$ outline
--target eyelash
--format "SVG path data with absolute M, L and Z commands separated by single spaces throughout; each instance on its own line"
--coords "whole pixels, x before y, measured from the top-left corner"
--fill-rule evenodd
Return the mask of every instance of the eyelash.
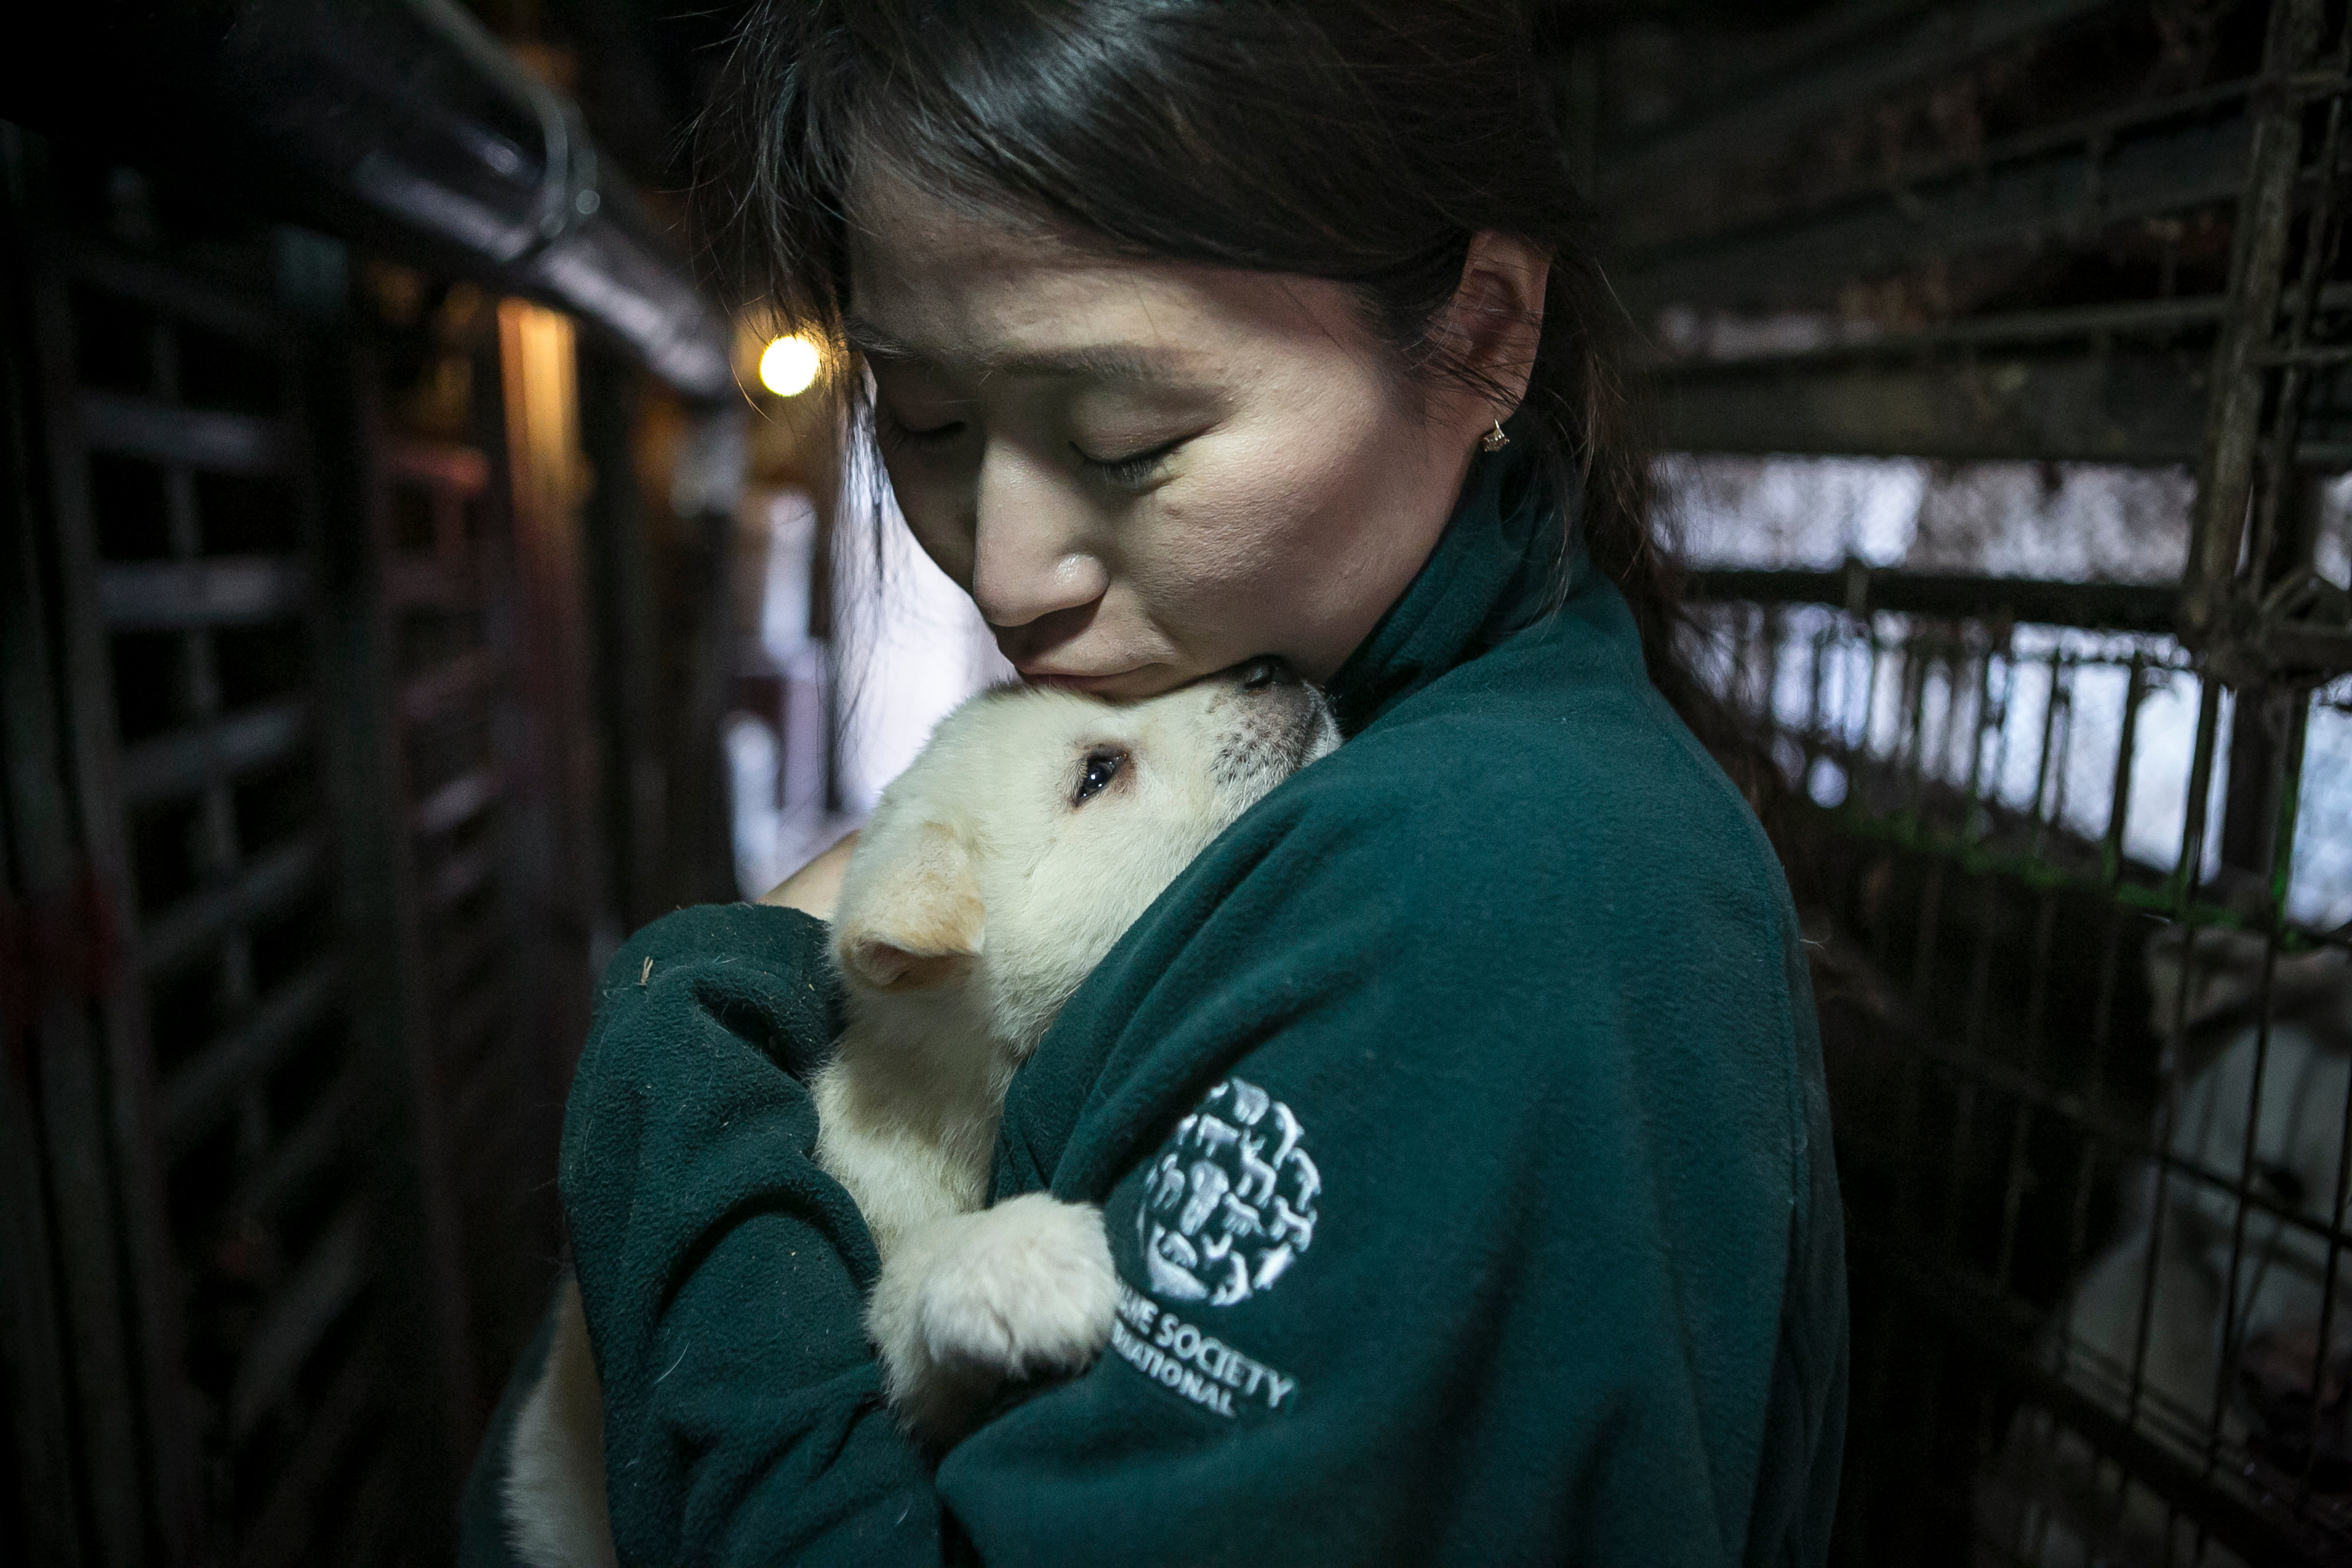
M 1073 446 L 1082 470 L 1113 488 L 1139 489 L 1166 458 L 1191 438 L 1181 437 L 1139 453 L 1115 459 L 1097 459 Z M 887 447 L 910 446 L 930 448 L 945 445 L 964 433 L 965 422 L 954 421 L 925 429 L 913 429 L 886 410 L 877 410 L 877 434 L 881 444 Z
M 1115 488 L 1139 488 L 1168 457 L 1185 442 L 1182 438 L 1118 459 L 1097 459 L 1081 451 L 1077 452 L 1080 468 Z
M 877 435 L 885 446 L 911 445 L 921 447 L 942 445 L 961 434 L 965 428 L 962 421 L 953 421 L 926 429 L 911 429 L 896 416 L 883 411 L 877 423 Z

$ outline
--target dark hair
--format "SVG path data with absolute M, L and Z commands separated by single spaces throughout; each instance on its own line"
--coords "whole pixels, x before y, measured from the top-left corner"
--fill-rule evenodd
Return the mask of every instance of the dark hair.
M 1653 533 L 1651 474 L 1614 349 L 1625 321 L 1598 265 L 1588 207 L 1574 187 L 1518 0 L 769 0 L 746 19 L 704 136 L 703 190 L 719 193 L 719 250 L 751 266 L 740 283 L 781 309 L 792 326 L 838 346 L 848 286 L 845 201 L 856 164 L 873 159 L 954 200 L 1037 218 L 1115 253 L 1323 277 L 1357 287 L 1371 329 L 1417 372 L 1462 373 L 1433 329 L 1458 286 L 1472 235 L 1487 229 L 1523 237 L 1552 259 L 1538 355 L 1510 434 L 1534 444 L 1562 496 L 1581 489 L 1580 532 L 1593 564 L 1615 581 L 1633 612 L 1654 684 L 1720 754 L 1731 732 L 1682 658 L 1678 573 Z

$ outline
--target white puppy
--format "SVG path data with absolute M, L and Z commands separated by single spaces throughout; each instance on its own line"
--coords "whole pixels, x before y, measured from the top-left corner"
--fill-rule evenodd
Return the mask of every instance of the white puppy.
M 2119 1415 L 2130 1408 L 2140 1429 L 2189 1460 L 2200 1458 L 2208 1433 L 2263 1454 L 2295 1477 L 2316 1447 L 2322 1490 L 2343 1467 L 2345 1411 L 2339 1391 L 2312 1411 L 2310 1387 L 2341 1390 L 2352 1351 L 2352 1314 L 2325 1311 L 2344 1120 L 2352 1082 L 2352 967 L 2336 948 L 2270 960 L 2267 1042 L 2261 1035 L 2266 941 L 2253 933 L 2173 928 L 2158 935 L 2147 953 L 2154 1030 L 2164 1041 L 2167 1097 L 2155 1130 L 2171 1159 L 2166 1172 L 2145 1161 L 2126 1186 L 2132 1211 L 2123 1235 L 2084 1270 L 2051 1327 L 2045 1354 Z M 1979 1496 L 2000 1542 L 2024 1542 L 2030 1560 L 2059 1566 L 2109 1554 L 2116 1563 L 2237 1564 L 2239 1557 L 2174 1525 L 2152 1493 L 2123 1494 L 2089 1445 L 2035 1412 L 2013 1428 L 1999 1480 Z M 2319 1323 L 2333 1316 L 2328 1346 L 2319 1344 Z M 2242 1206 L 2235 1186 L 2243 1176 L 2251 1199 Z
M 834 921 L 833 953 L 846 987 L 846 1024 L 834 1057 L 810 1085 L 821 1122 L 815 1156 L 858 1203 L 884 1263 L 866 1316 L 890 1403 L 915 1435 L 937 1446 L 969 1431 L 1007 1380 L 1079 1371 L 1108 1341 L 1116 1291 L 1099 1211 L 1034 1193 L 982 1209 L 1006 1085 L 1079 983 L 1193 856 L 1274 786 L 1339 743 L 1321 697 L 1267 660 L 1235 672 L 1141 703 L 1117 706 L 1067 692 L 1007 687 L 980 695 L 944 720 L 913 766 L 884 793 L 850 860 Z M 601 1407 L 575 1282 L 564 1280 L 547 1366 L 517 1421 L 505 1497 L 511 1541 L 532 1568 L 583 1568 L 614 1561 L 604 1513 Z

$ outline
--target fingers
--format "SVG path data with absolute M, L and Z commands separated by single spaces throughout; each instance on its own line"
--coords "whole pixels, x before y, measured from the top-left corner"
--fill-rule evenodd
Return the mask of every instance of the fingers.
M 859 835 L 854 830 L 758 900 L 761 904 L 796 908 L 817 918 L 830 921 L 837 903 L 845 869 Z

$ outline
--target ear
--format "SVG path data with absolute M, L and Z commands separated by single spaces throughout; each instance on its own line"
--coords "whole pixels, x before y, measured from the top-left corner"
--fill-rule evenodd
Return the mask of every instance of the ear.
M 1459 364 L 1472 374 L 1462 416 L 1469 434 L 1484 434 L 1495 421 L 1510 416 L 1522 400 L 1535 362 L 1544 315 L 1550 262 L 1544 252 L 1522 238 L 1495 231 L 1481 231 L 1472 236 L 1456 291 L 1445 312 L 1445 338 Z
M 837 959 L 845 973 L 872 988 L 887 991 L 912 991 L 938 987 L 961 977 L 982 950 L 985 912 L 971 860 L 961 838 L 943 823 L 927 822 L 907 841 L 896 847 L 846 909 L 835 936 Z
M 2261 934 L 2212 926 L 2193 931 L 2170 925 L 2151 937 L 2146 957 L 2151 996 L 2151 1023 L 2160 1037 L 2194 1027 L 2208 1018 L 2252 996 L 2259 985 L 2267 943 Z

